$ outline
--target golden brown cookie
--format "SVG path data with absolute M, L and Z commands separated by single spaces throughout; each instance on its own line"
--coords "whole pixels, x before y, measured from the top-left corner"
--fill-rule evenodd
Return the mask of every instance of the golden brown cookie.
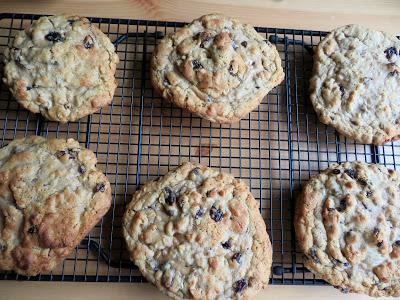
M 123 220 L 123 233 L 132 259 L 146 278 L 163 292 L 176 299 L 246 299 L 265 287 L 269 280 L 272 257 L 272 250 L 265 224 L 259 212 L 259 206 L 245 184 L 232 176 L 197 164 L 185 163 L 178 168 L 155 181 L 150 181 L 134 194 L 133 199 L 127 207 Z
M 386 33 L 366 28 L 359 25 L 348 25 L 332 31 L 321 41 L 315 51 L 314 60 L 314 75 L 310 82 L 311 92 L 311 101 L 318 115 L 321 122 L 332 126 L 343 135 L 360 143 L 380 145 L 400 138 L 400 40 Z
M 34 136 L 15 140 L 0 150 L 0 270 L 11 270 L 24 275 L 35 275 L 41 272 L 49 272 L 66 257 L 105 214 L 111 206 L 111 190 L 109 182 L 105 175 L 95 167 L 96 163 L 96 158 L 93 152 L 78 145 L 80 144 L 72 139 L 65 140 L 57 139 L 46 139 L 42 137 Z
M 274 45 L 263 39 L 252 26 L 241 24 L 238 20 L 217 14 L 203 16 L 164 38 L 156 48 L 153 54 L 151 72 L 151 78 L 154 88 L 164 97 L 176 105 L 212 122 L 225 123 L 231 123 L 236 122 L 258 106 L 266 94 L 283 80 L 284 75 L 279 54 Z
M 313 177 L 306 183 L 298 200 L 294 224 L 299 245 L 305 255 L 305 265 L 316 275 L 345 292 L 365 293 L 371 296 L 400 296 L 400 196 L 399 191 L 400 181 L 399 174 L 380 165 L 360 162 L 347 162 L 339 165 L 333 165 L 320 174 Z
M 42 17 L 33 22 L 31 26 L 17 34 L 10 48 L 5 50 L 5 56 L 4 81 L 9 87 L 16 100 L 25 108 L 35 113 L 40 113 L 48 119 L 64 123 L 77 120 L 95 112 L 111 103 L 117 83 L 114 76 L 119 59 L 109 38 L 97 27 L 90 23 L 88 19 L 76 16 L 59 15 L 59 16 Z

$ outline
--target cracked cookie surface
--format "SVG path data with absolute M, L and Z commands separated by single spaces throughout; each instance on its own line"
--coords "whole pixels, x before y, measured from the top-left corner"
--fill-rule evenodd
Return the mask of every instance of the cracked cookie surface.
M 117 84 L 114 75 L 119 59 L 109 38 L 97 27 L 91 24 L 88 19 L 76 16 L 59 15 L 59 16 L 41 17 L 25 30 L 18 32 L 11 46 L 5 50 L 4 82 L 8 85 L 15 99 L 25 108 L 34 113 L 40 113 L 48 119 L 65 123 L 69 121 L 74 121 L 97 111 L 101 108 L 111 103 Z
M 379 145 L 390 141 L 399 139 L 400 135 L 400 41 L 394 36 L 357 25 L 348 25 L 332 31 L 321 41 L 315 51 L 314 60 L 314 75 L 310 81 L 311 95 L 311 101 L 321 122 L 332 126 L 343 135 L 362 143 Z
M 176 299 L 247 299 L 266 286 L 268 282 L 272 260 L 272 250 L 265 224 L 260 214 L 258 205 L 245 183 L 229 175 L 197 164 L 185 163 L 178 168 L 155 181 L 151 181 L 145 184 L 134 194 L 133 199 L 127 207 L 123 220 L 123 233 L 132 259 L 146 278 L 163 292 Z
M 164 97 L 176 105 L 212 122 L 225 123 L 231 123 L 236 122 L 258 106 L 266 94 L 283 80 L 284 75 L 279 54 L 275 47 L 258 34 L 252 26 L 242 24 L 235 19 L 215 14 L 203 16 L 161 40 L 153 53 L 151 71 L 151 78 L 154 88 Z
M 306 257 L 305 266 L 318 276 L 345 292 L 365 293 L 371 296 L 400 296 L 400 199 L 399 192 L 400 180 L 397 172 L 376 164 L 368 164 L 361 162 L 347 162 L 340 165 L 333 165 L 320 174 L 313 177 L 306 183 L 298 200 L 294 224 L 299 245 Z
M 78 142 L 73 140 L 50 139 L 34 136 L 15 140 L 0 150 L 0 270 L 12 270 L 20 274 L 32 276 L 42 272 L 49 272 L 65 258 L 107 212 L 111 204 L 111 190 L 109 182 L 105 175 L 95 167 L 96 163 L 96 158 L 93 152 L 87 149 L 80 147 Z

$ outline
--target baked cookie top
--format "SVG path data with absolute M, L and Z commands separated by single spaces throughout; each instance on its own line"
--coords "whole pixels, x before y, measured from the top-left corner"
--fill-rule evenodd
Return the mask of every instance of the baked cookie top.
M 313 177 L 306 183 L 298 200 L 294 224 L 299 245 L 306 257 L 305 264 L 313 273 L 345 292 L 352 292 L 365 293 L 371 296 L 400 296 L 400 200 L 399 191 L 400 181 L 398 173 L 376 164 L 368 164 L 360 162 L 347 162 L 339 165 L 333 165 L 320 174 Z
M 238 20 L 217 14 L 203 16 L 182 28 L 162 39 L 153 53 L 151 72 L 151 78 L 154 88 L 164 97 L 176 105 L 212 122 L 225 123 L 235 122 L 257 107 L 267 93 L 281 82 L 284 76 L 280 58 L 275 46 L 262 38 L 251 25 L 242 25 Z
M 228 174 L 219 172 L 204 166 L 187 162 L 155 181 L 150 181 L 134 194 L 133 199 L 127 207 L 123 220 L 123 233 L 132 259 L 146 278 L 166 294 L 177 299 L 246 299 L 267 285 L 272 261 L 272 250 L 265 224 L 260 214 L 258 204 L 244 183 Z
M 74 121 L 97 111 L 111 102 L 117 85 L 114 75 L 119 59 L 109 38 L 97 27 L 91 24 L 88 19 L 76 16 L 58 15 L 60 16 L 43 17 L 33 22 L 31 26 L 17 34 L 10 48 L 5 49 L 4 82 L 8 85 L 14 97 L 25 108 L 35 113 L 40 113 L 48 119 L 65 123 L 69 121 Z
M 78 142 L 73 140 L 47 139 L 37 136 L 14 140 L 7 146 L 0 150 L 0 270 L 11 270 L 24 275 L 35 275 L 41 272 L 48 272 L 64 259 L 94 226 L 108 210 L 111 204 L 111 190 L 109 182 L 103 173 L 95 168 L 96 158 L 92 151 L 80 147 Z
M 314 60 L 314 75 L 311 80 L 311 101 L 322 123 L 333 126 L 338 132 L 358 142 L 368 144 L 372 143 L 378 145 L 394 140 L 399 139 L 400 133 L 400 41 L 394 36 L 357 25 L 349 25 L 334 30 L 321 41 L 315 51 Z

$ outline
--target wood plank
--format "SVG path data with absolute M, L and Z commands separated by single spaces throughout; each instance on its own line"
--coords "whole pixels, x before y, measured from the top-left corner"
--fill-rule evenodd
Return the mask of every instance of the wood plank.
M 26 282 L 4 281 L 0 283 L 0 299 L 31 300 L 55 299 L 60 300 L 76 300 L 80 299 L 93 300 L 111 299 L 116 300 L 148 299 L 155 300 L 166 300 L 171 299 L 159 292 L 149 284 L 117 283 L 92 283 L 54 282 L 50 283 L 40 282 Z M 308 300 L 349 300 L 367 300 L 372 298 L 363 295 L 349 294 L 344 294 L 333 288 L 334 287 L 324 286 L 315 287 L 309 286 L 270 286 L 251 300 L 280 300 L 285 299 Z M 383 297 L 379 300 L 391 299 Z
M 337 26 L 352 23 L 359 23 L 375 28 L 398 34 L 400 29 L 400 1 L 394 0 L 381 1 L 377 0 L 340 0 L 330 1 L 308 0 L 250 0 L 245 1 L 225 0 L 220 1 L 208 0 L 117 0 L 113 1 L 99 0 L 88 0 L 84 1 L 74 0 L 69 1 L 63 0 L 55 1 L 49 0 L 23 1 L 19 0 L 11 1 L 3 0 L 0 4 L 0 12 L 17 12 L 54 14 L 63 12 L 68 13 L 75 13 L 90 16 L 96 16 L 177 21 L 189 21 L 203 14 L 214 12 L 218 12 L 237 17 L 243 21 L 259 26 L 323 30 L 329 30 Z

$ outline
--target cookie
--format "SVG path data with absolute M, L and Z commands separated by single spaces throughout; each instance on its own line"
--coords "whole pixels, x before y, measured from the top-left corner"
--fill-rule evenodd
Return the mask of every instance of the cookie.
M 14 140 L 0 151 L 0 270 L 12 270 L 19 274 L 30 276 L 43 272 L 49 272 L 66 257 L 80 242 L 106 213 L 111 206 L 111 190 L 109 181 L 103 173 L 96 168 L 96 158 L 93 152 L 80 146 L 76 140 L 47 139 L 37 136 Z
M 157 180 L 148 182 L 137 191 L 128 205 L 123 218 L 123 233 L 131 258 L 146 278 L 163 292 L 176 299 L 246 299 L 266 286 L 269 280 L 272 257 L 272 250 L 265 224 L 260 214 L 258 204 L 244 183 L 228 174 L 219 172 L 204 166 L 187 162 Z
M 400 183 L 399 174 L 380 165 L 360 162 L 347 162 L 339 165 L 335 164 L 320 174 L 313 177 L 306 183 L 298 200 L 294 224 L 299 245 L 305 256 L 305 266 L 316 275 L 345 292 L 365 293 L 371 296 L 400 296 L 400 200 L 399 189 Z
M 176 105 L 212 122 L 225 123 L 231 123 L 236 122 L 258 106 L 266 94 L 283 80 L 284 75 L 279 54 L 274 46 L 258 34 L 252 26 L 241 24 L 238 20 L 217 14 L 203 16 L 182 28 L 162 39 L 153 53 L 151 67 L 151 80 L 154 87 L 164 98 L 169 100 Z
M 321 122 L 332 126 L 341 134 L 360 143 L 380 145 L 400 138 L 400 41 L 394 36 L 357 25 L 349 25 L 334 30 L 323 39 L 315 50 L 314 61 L 314 75 L 310 81 L 311 101 Z
M 117 83 L 114 76 L 119 59 L 109 38 L 97 27 L 91 24 L 88 19 L 76 16 L 58 15 L 60 16 L 43 17 L 33 22 L 31 26 L 23 31 L 18 32 L 10 48 L 5 49 L 4 82 L 8 85 L 10 90 L 17 101 L 25 108 L 34 113 L 40 113 L 47 119 L 64 123 L 77 120 L 94 112 L 111 103 Z

